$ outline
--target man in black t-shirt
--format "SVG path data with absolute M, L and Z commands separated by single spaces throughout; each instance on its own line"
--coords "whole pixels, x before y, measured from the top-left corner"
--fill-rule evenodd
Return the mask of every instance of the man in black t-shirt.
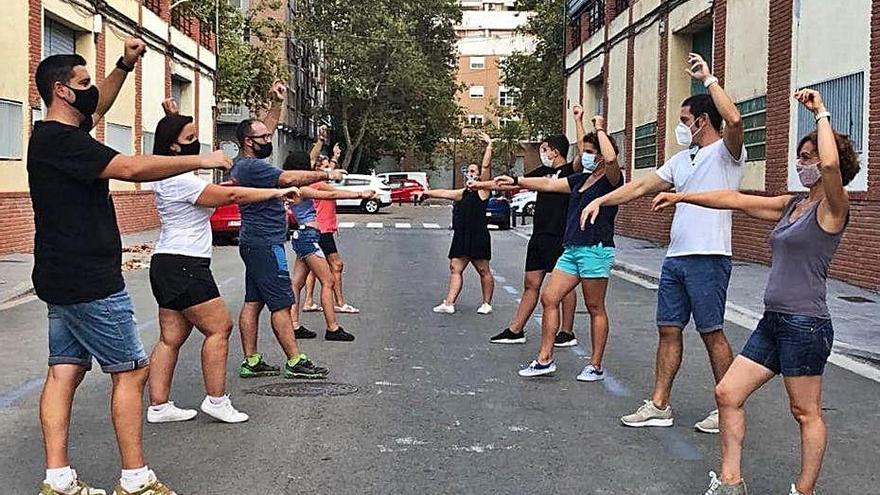
M 78 55 L 54 55 L 40 62 L 35 75 L 36 86 L 47 107 L 46 119 L 36 123 L 29 141 L 27 170 L 35 223 L 34 266 L 32 278 L 37 296 L 48 304 L 49 368 L 39 407 L 48 466 L 40 494 L 104 495 L 104 491 L 91 488 L 78 479 L 69 462 L 67 447 L 71 408 L 75 392 L 94 359 L 112 376 L 113 396 L 111 413 L 121 457 L 122 471 L 116 493 L 172 494 L 145 465 L 142 446 L 142 396 L 150 362 L 139 337 L 132 306 L 121 272 L 121 241 L 108 179 L 136 182 L 155 181 L 201 168 L 231 168 L 231 162 L 219 151 L 205 156 L 124 156 L 92 138 L 88 131 L 101 120 L 114 101 L 127 76 L 145 51 L 145 43 L 137 38 L 125 42 L 125 52 L 99 87 L 93 85 L 84 59 Z

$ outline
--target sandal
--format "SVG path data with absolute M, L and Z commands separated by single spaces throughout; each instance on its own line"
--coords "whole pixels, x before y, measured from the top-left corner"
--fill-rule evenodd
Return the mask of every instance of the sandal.
M 349 304 L 346 304 L 342 306 L 335 306 L 335 310 L 337 313 L 356 314 L 360 313 L 360 310 L 354 307 Z
M 305 312 L 318 312 L 323 311 L 322 307 L 319 306 L 313 303 L 314 304 L 303 306 L 302 311 Z

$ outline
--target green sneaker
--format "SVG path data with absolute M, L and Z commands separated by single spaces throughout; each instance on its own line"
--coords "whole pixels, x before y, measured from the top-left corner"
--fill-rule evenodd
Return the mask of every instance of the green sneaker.
M 241 362 L 239 373 L 240 378 L 249 378 L 269 376 L 276 376 L 280 374 L 280 368 L 268 365 L 263 359 L 261 355 L 257 354 L 258 360 L 255 364 L 251 364 L 247 358 Z
M 291 366 L 288 361 L 285 367 L 284 377 L 290 379 L 300 378 L 305 379 L 323 379 L 327 377 L 330 371 L 326 368 L 317 366 L 309 360 L 305 354 L 301 354 L 299 359 L 295 365 Z
M 106 491 L 101 489 L 92 488 L 83 482 L 78 480 L 77 479 L 75 486 L 70 489 L 72 490 L 64 491 L 58 491 L 52 488 L 48 483 L 44 482 L 41 485 L 39 495 L 106 495 Z

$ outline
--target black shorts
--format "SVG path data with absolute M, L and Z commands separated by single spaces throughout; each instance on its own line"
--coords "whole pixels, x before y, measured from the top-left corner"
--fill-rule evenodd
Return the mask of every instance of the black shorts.
M 538 271 L 552 272 L 556 264 L 558 259 L 562 254 L 564 250 L 562 238 L 560 237 L 545 235 L 533 235 L 530 239 L 528 245 L 525 266 L 525 272 Z
M 181 311 L 221 296 L 219 291 L 210 269 L 210 258 L 195 257 L 180 255 L 159 253 L 152 256 L 150 267 L 150 281 L 153 294 L 160 308 Z
M 338 249 L 335 240 L 335 234 L 331 232 L 321 233 L 318 242 L 322 252 L 326 255 L 334 254 L 338 253 Z

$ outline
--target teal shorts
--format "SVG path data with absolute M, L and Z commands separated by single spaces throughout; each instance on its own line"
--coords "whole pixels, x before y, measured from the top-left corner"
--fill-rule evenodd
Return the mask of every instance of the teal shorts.
M 614 248 L 604 246 L 600 244 L 593 246 L 566 246 L 563 253 L 557 262 L 556 269 L 583 279 L 609 278 L 614 259 L 615 253 Z

